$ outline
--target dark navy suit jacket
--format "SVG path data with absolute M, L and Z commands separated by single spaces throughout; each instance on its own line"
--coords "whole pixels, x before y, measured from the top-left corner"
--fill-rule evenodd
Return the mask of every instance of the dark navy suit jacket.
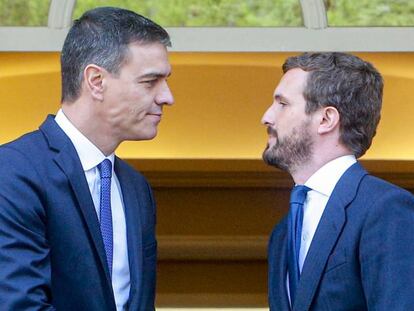
M 116 310 L 112 287 L 106 262 L 103 243 L 93 202 L 79 158 L 72 143 L 55 122 L 53 116 L 49 116 L 38 130 L 0 147 L 0 310 L 66 310 L 105 311 Z M 120 183 L 125 209 L 128 251 L 131 285 L 128 310 L 138 310 L 143 311 L 154 310 L 156 267 L 155 206 L 150 187 L 144 177 L 119 158 L 115 158 L 114 168 Z
M 316 310 L 347 311 L 362 311 L 366 310 L 385 311 L 403 311 L 414 310 L 414 197 L 411 193 L 368 174 L 358 162 L 346 171 L 337 184 L 328 202 L 316 231 L 304 264 L 293 307 L 294 311 Z M 275 228 L 270 239 L 268 252 L 269 270 L 269 304 L 272 311 L 290 309 L 286 288 L 287 256 L 286 252 L 287 222 L 286 217 Z

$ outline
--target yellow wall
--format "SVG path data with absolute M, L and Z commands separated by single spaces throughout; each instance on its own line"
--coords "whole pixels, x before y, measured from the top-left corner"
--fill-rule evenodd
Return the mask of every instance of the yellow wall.
M 272 100 L 272 93 L 281 75 L 280 66 L 289 53 L 171 53 L 173 74 L 169 81 L 175 97 L 176 105 L 166 108 L 157 139 L 146 142 L 128 142 L 121 145 L 117 152 L 119 156 L 126 158 L 192 158 L 259 159 L 266 141 L 265 127 L 260 124 L 261 116 Z M 60 92 L 59 53 L 0 53 L 0 143 L 4 143 L 38 127 L 47 114 L 56 112 L 59 108 Z M 414 160 L 413 126 L 414 110 L 414 53 L 359 53 L 363 58 L 372 62 L 385 77 L 384 107 L 378 133 L 370 150 L 364 159 L 399 159 Z

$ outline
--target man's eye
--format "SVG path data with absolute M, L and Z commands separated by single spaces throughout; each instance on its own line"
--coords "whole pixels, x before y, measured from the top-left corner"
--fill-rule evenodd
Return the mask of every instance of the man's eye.
M 145 80 L 140 83 L 142 83 L 146 84 L 150 86 L 151 86 L 155 84 L 157 80 Z

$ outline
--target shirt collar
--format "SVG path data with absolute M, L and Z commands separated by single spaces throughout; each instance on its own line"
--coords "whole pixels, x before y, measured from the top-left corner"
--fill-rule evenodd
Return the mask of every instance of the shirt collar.
M 69 138 L 72 142 L 77 152 L 81 162 L 84 171 L 87 171 L 95 167 L 99 164 L 105 159 L 110 159 L 113 168 L 114 160 L 114 153 L 113 153 L 107 157 L 85 136 L 75 127 L 65 115 L 61 108 L 57 114 L 55 118 L 56 123 L 57 123 Z
M 327 163 L 315 172 L 305 183 L 309 188 L 329 197 L 333 191 L 337 183 L 345 171 L 352 165 L 357 161 L 354 155 L 346 155 L 335 159 Z

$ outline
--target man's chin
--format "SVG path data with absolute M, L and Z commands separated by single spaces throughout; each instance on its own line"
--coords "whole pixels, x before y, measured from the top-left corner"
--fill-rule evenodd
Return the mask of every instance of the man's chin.
M 157 135 L 157 132 L 149 134 L 146 136 L 145 136 L 141 139 L 139 140 L 150 140 L 154 139 Z
M 262 156 L 263 161 L 268 165 L 282 170 L 287 171 L 289 170 L 289 166 L 283 161 L 283 159 L 277 157 L 274 153 L 274 149 L 270 148 L 266 148 L 263 153 Z
M 157 131 L 156 129 L 152 131 L 143 132 L 139 133 L 137 133 L 128 139 L 126 140 L 133 141 L 141 141 L 150 140 L 154 139 L 157 135 Z
M 272 154 L 271 155 L 271 150 L 268 144 L 267 146 L 263 152 L 262 154 L 262 158 L 263 160 L 267 165 L 274 166 L 273 164 L 274 160 Z

